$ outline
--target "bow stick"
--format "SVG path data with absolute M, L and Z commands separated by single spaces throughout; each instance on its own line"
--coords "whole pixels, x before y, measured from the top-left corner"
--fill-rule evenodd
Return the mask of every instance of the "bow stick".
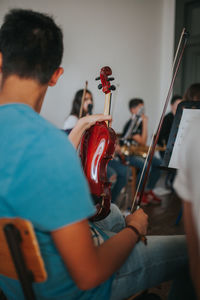
M 149 174 L 151 164 L 155 150 L 158 140 L 162 125 L 167 108 L 171 95 L 174 84 L 175 79 L 181 62 L 183 55 L 188 39 L 189 35 L 184 28 L 181 34 L 177 49 L 173 63 L 172 72 L 174 73 L 172 77 L 169 89 L 164 106 L 163 110 L 158 127 L 158 129 L 154 132 L 147 155 L 146 159 L 145 160 L 142 172 L 136 192 L 132 203 L 131 209 L 131 213 L 133 213 L 134 209 L 134 207 L 137 197 L 139 189 L 144 173 L 145 167 L 146 169 L 146 170 L 140 195 L 139 194 L 139 198 L 137 201 L 137 205 L 136 209 L 139 209 L 141 204 L 142 199 L 147 181 Z M 142 239 L 145 244 L 147 244 L 147 240 L 145 236 L 143 236 Z M 180 49 L 181 51 L 180 55 L 177 62 L 178 53 L 179 53 Z M 181 50 L 181 45 L 182 44 L 183 44 L 182 49 Z M 147 164 L 147 168 L 146 167 Z

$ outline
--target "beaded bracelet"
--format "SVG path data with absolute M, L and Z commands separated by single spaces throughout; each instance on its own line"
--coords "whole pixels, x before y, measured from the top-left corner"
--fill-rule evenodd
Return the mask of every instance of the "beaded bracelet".
M 127 225 L 126 228 L 129 228 L 135 232 L 138 236 L 137 242 L 135 243 L 138 243 L 141 239 L 143 241 L 146 246 L 147 244 L 147 238 L 143 235 L 140 234 L 137 228 L 136 228 L 132 225 Z
M 137 242 L 138 244 L 139 240 L 140 242 L 141 236 L 138 230 L 136 229 L 138 228 L 133 227 L 135 226 L 129 225 L 125 227 L 128 228 L 129 228 L 135 232 L 138 237 Z

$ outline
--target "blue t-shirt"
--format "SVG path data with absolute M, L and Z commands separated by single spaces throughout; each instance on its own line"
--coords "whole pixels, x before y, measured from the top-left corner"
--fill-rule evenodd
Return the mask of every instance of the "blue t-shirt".
M 109 299 L 112 279 L 108 280 L 96 288 L 88 291 L 82 291 L 76 286 L 53 243 L 50 232 L 62 227 L 92 216 L 95 212 L 95 208 L 91 201 L 89 190 L 80 166 L 80 162 L 74 149 L 65 134 L 44 119 L 30 107 L 24 104 L 14 103 L 15 104 L 0 105 L 0 217 L 20 217 L 31 221 L 35 230 L 38 241 L 47 272 L 48 278 L 46 282 L 33 285 L 39 300 L 56 299 L 56 300 L 87 299 Z M 9 277 L 0 276 L 0 287 L 4 292 L 9 300 L 24 299 L 22 293 L 21 288 L 18 281 L 7 278 Z

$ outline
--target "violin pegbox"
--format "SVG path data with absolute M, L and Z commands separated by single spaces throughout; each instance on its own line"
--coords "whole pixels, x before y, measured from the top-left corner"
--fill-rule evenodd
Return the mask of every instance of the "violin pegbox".
M 110 93 L 112 91 L 110 90 L 114 90 L 117 88 L 113 85 L 110 85 L 110 81 L 113 81 L 114 79 L 114 77 L 107 77 L 111 75 L 112 75 L 112 71 L 110 67 L 106 66 L 102 68 L 101 67 L 100 76 L 101 77 L 97 77 L 96 80 L 101 80 L 101 84 L 98 85 L 98 89 L 102 89 L 102 91 L 106 94 Z

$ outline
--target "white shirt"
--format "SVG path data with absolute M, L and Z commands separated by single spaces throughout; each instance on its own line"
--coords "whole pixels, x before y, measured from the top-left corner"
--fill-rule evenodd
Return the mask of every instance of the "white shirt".
M 63 129 L 66 130 L 74 128 L 78 120 L 78 117 L 74 115 L 69 115 L 65 121 L 64 122 Z
M 200 244 L 200 119 L 194 119 L 189 126 L 187 130 L 187 134 L 180 155 L 180 159 L 179 161 L 181 166 L 175 179 L 174 187 L 178 194 L 183 200 L 188 201 L 192 203 L 192 210 L 199 240 Z

